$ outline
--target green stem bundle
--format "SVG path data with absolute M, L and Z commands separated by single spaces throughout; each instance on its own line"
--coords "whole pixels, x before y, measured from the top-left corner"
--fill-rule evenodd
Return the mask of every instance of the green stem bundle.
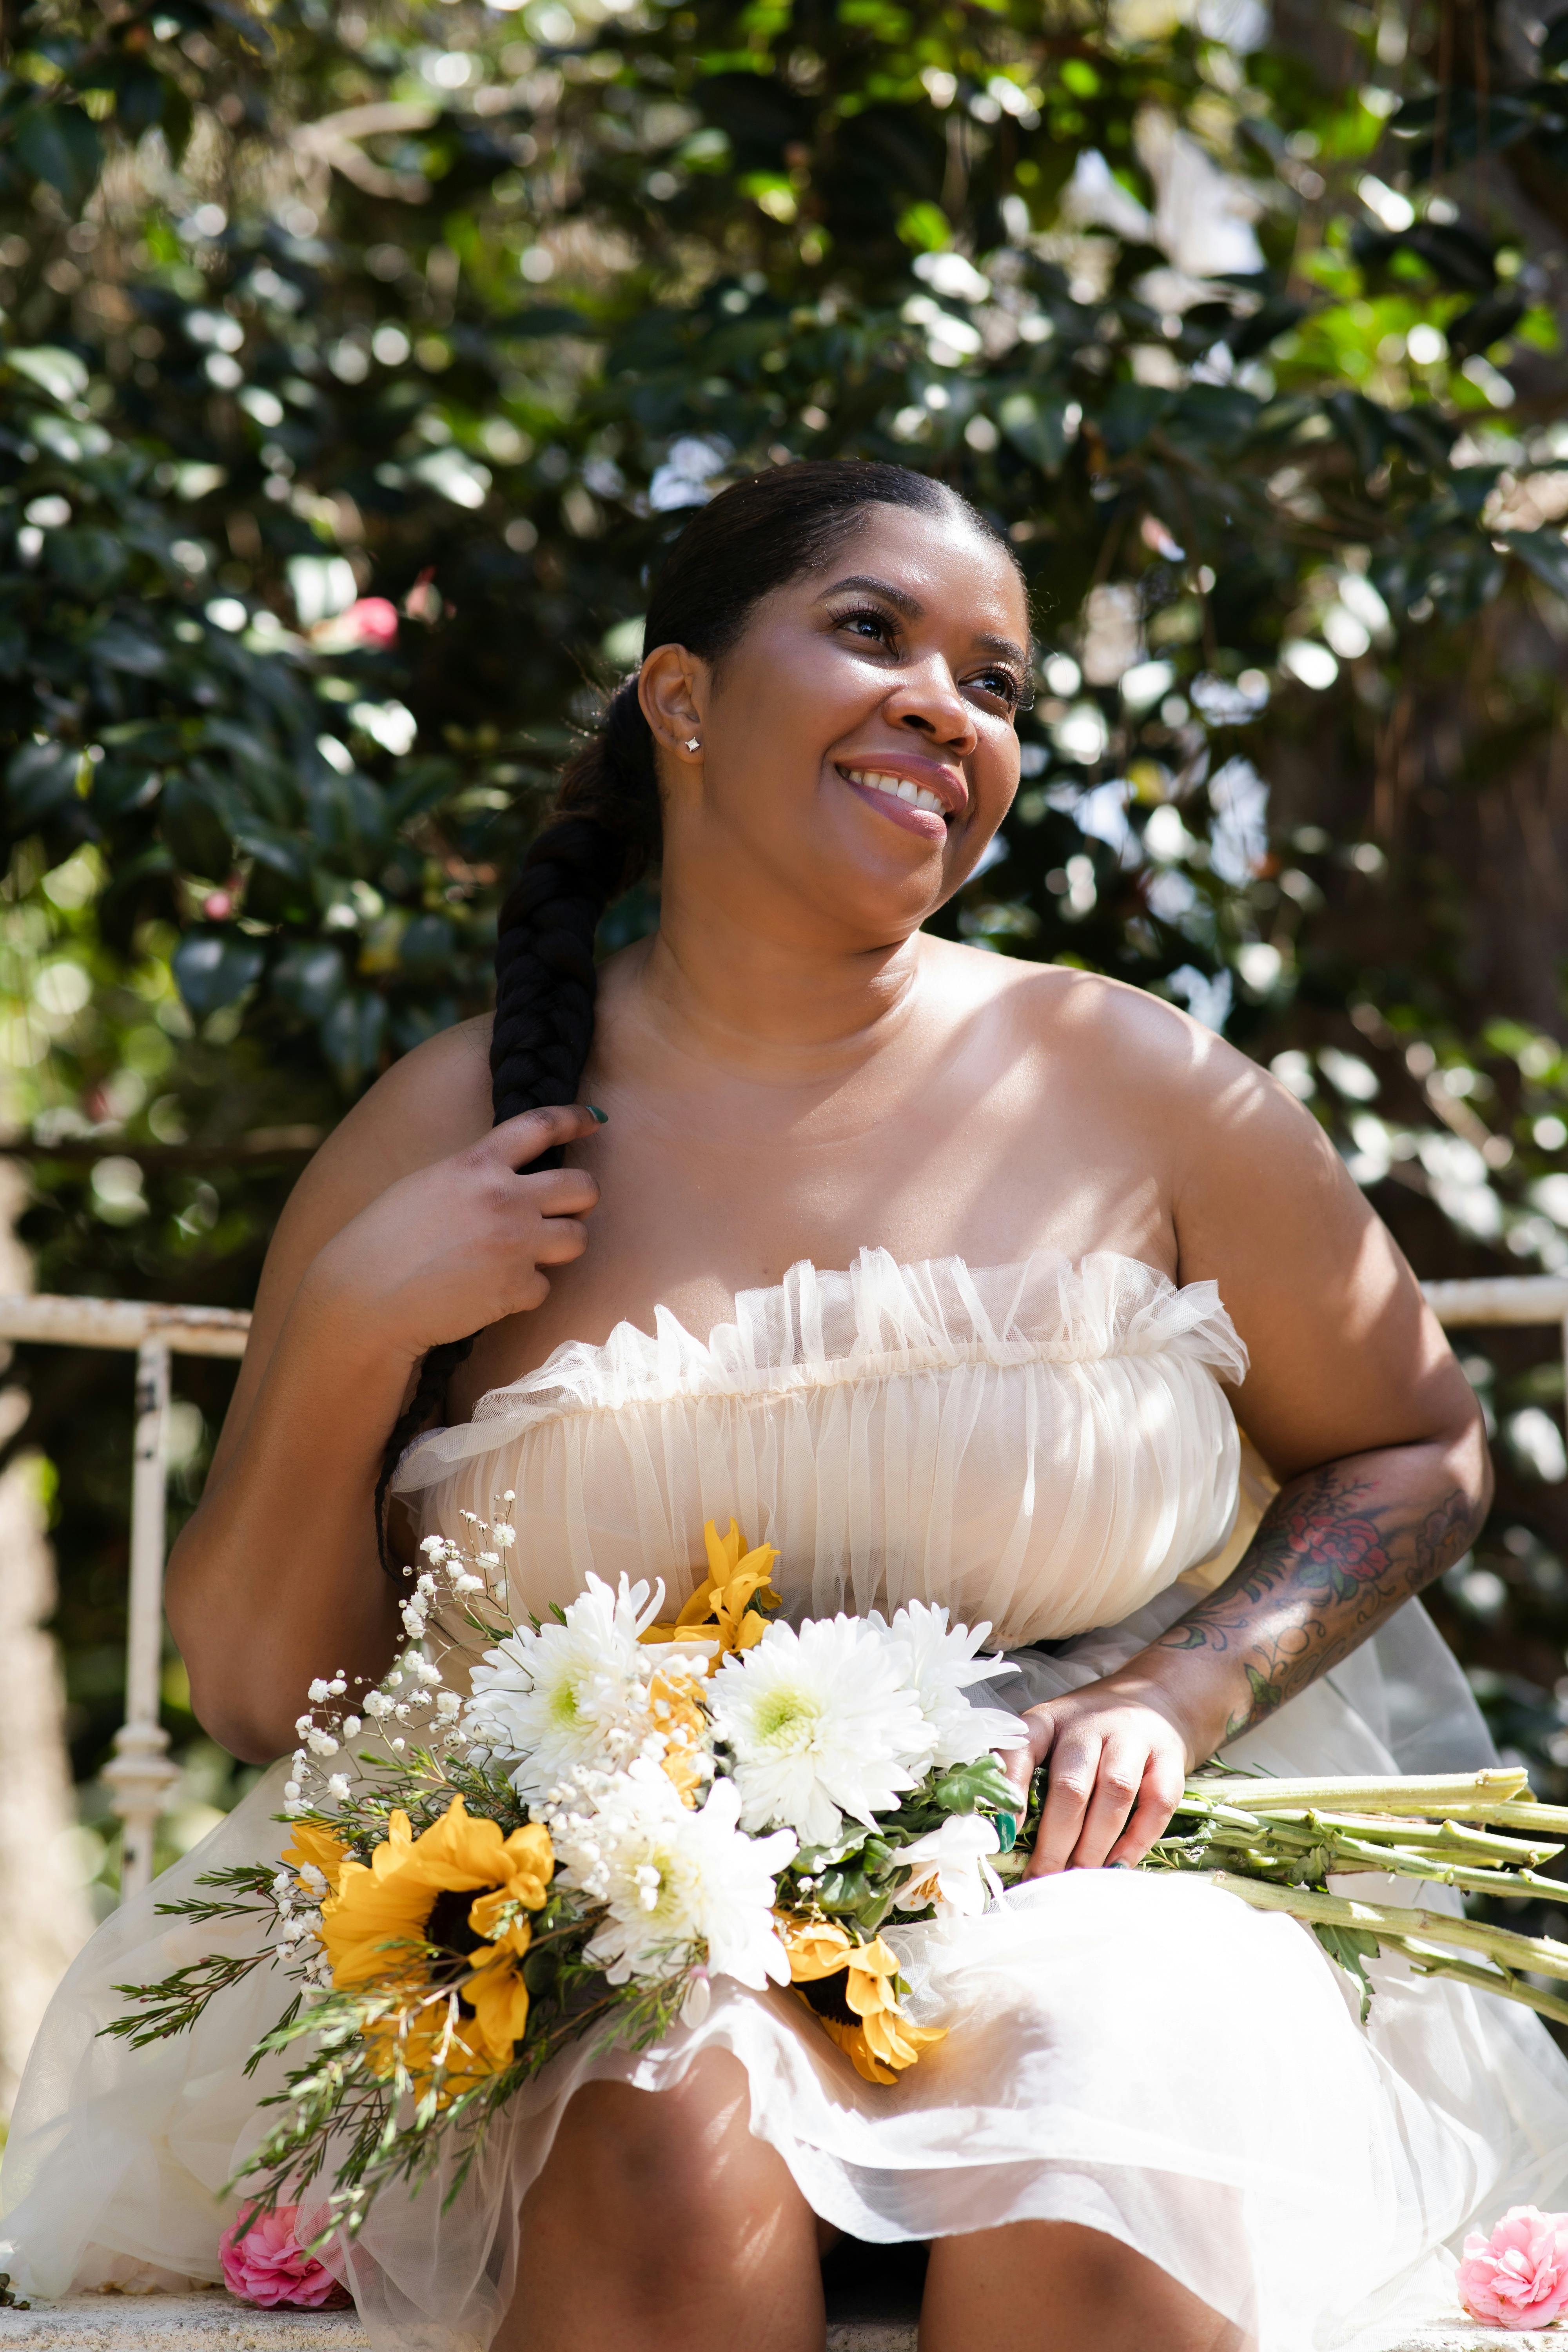
M 1542 1874 L 1568 1842 L 1568 1810 L 1537 1802 L 1521 1769 L 1494 1768 L 1470 1774 L 1413 1778 L 1275 1780 L 1210 1771 L 1190 1780 L 1166 1835 L 1155 1844 L 1144 1867 L 1205 1872 L 1213 1884 L 1254 1906 L 1301 1919 L 1362 1987 L 1363 2015 L 1372 1994 L 1363 1962 L 1380 1953 L 1399 1954 L 1420 1974 L 1447 1976 L 1568 2023 L 1568 1998 L 1530 1980 L 1542 1977 L 1568 1982 L 1568 1943 L 1436 1909 L 1339 1892 L 1329 1882 L 1373 1874 L 1505 1899 L 1568 1903 L 1568 1882 Z

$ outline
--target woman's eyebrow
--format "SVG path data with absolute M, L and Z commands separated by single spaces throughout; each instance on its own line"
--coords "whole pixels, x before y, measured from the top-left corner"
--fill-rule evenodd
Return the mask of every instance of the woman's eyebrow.
M 1028 657 L 1026 650 L 1016 643 L 1002 636 L 984 633 L 976 633 L 973 642 L 978 647 L 1016 662 L 1026 670 L 1028 667 Z
M 848 591 L 869 592 L 879 596 L 909 619 L 924 618 L 925 609 L 917 599 L 907 592 L 871 575 L 850 575 L 836 583 L 822 593 L 817 601 Z
M 816 602 L 849 591 L 874 593 L 910 620 L 925 618 L 925 608 L 914 595 L 872 575 L 849 575 L 822 592 Z M 972 641 L 978 648 L 1014 660 L 1026 669 L 1029 658 L 1025 648 L 1005 637 L 978 631 Z

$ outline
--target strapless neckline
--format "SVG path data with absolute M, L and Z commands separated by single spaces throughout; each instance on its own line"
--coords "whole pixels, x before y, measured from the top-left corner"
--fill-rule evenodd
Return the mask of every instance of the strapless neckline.
M 764 1303 L 785 1300 L 797 1286 L 852 1285 L 868 1264 L 889 1266 L 902 1284 L 930 1276 L 948 1276 L 975 1289 L 1023 1276 L 1042 1265 L 1058 1268 L 1070 1279 L 1095 1259 L 1125 1267 L 1179 1297 L 1184 1289 L 1159 1269 L 1129 1254 L 1112 1251 L 1083 1253 L 1075 1260 L 1059 1251 L 1034 1250 L 1021 1259 L 978 1265 L 958 1252 L 934 1258 L 903 1261 L 877 1245 L 864 1244 L 847 1268 L 821 1268 L 807 1257 L 794 1262 L 780 1282 L 735 1293 L 728 1319 L 712 1324 L 706 1339 L 699 1339 L 663 1301 L 654 1304 L 654 1331 L 627 1318 L 616 1324 L 604 1342 L 563 1340 L 533 1370 L 480 1392 L 470 1418 L 479 1419 L 492 1398 L 510 1395 L 541 1379 L 563 1358 L 582 1354 L 603 1360 L 631 1341 L 656 1348 L 665 1334 L 693 1353 L 713 1355 L 726 1352 L 726 1342 L 741 1330 L 743 1316 L 767 1310 Z M 1192 1291 L 1211 1292 L 1217 1304 L 1217 1284 L 1184 1286 Z
M 780 1283 L 737 1293 L 731 1316 L 699 1340 L 668 1307 L 655 1307 L 652 1330 L 624 1320 L 602 1342 L 565 1341 L 534 1370 L 480 1393 L 468 1422 L 429 1432 L 409 1448 L 394 1484 L 405 1493 L 438 1482 L 459 1462 L 493 1450 L 549 1420 L 684 1398 L 752 1398 L 982 1364 L 998 1369 L 1174 1353 L 1236 1381 L 1245 1374 L 1247 1356 L 1212 1280 L 1180 1286 L 1141 1259 L 1114 1251 L 1087 1252 L 1074 1262 L 1058 1251 L 1037 1251 L 1014 1263 L 977 1267 L 959 1255 L 901 1262 L 885 1249 L 862 1248 L 848 1268 L 823 1270 L 805 1259 L 790 1267 Z

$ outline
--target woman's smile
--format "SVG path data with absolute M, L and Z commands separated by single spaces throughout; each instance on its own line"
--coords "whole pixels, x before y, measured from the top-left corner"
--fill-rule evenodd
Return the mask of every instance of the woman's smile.
M 949 822 L 967 809 L 968 791 L 962 776 L 935 763 L 899 755 L 895 760 L 863 763 L 834 762 L 837 773 L 857 794 L 875 806 L 880 814 L 931 841 L 943 840 Z

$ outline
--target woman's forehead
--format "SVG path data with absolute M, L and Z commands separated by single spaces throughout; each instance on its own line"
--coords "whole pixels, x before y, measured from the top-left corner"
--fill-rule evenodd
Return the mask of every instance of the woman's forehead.
M 805 585 L 813 596 L 831 595 L 841 582 L 862 587 L 877 580 L 919 604 L 922 616 L 940 625 L 967 625 L 983 633 L 1002 634 L 1026 645 L 1029 636 L 1026 591 L 1008 551 L 957 507 L 932 513 L 879 505 L 868 509 L 861 525 L 837 548 L 826 564 Z

